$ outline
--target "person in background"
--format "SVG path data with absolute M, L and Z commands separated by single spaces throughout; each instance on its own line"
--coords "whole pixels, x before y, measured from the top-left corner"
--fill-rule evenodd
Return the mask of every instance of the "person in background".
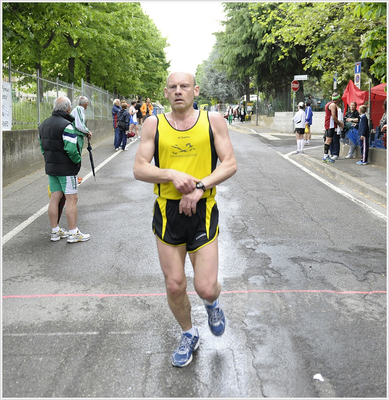
M 295 154 L 303 153 L 304 143 L 305 118 L 304 106 L 304 102 L 299 102 L 298 105 L 298 110 L 294 117 L 293 116 L 293 120 L 295 124 L 295 129 L 297 145 L 297 150 Z
M 39 137 L 41 149 L 45 162 L 45 171 L 49 178 L 49 186 L 51 194 L 48 210 L 49 218 L 52 230 L 51 237 L 51 241 L 55 242 L 67 237 L 67 243 L 83 242 L 90 239 L 90 234 L 84 234 L 80 232 L 77 226 L 77 203 L 78 199 L 77 192 L 77 175 L 81 166 L 81 150 L 78 145 L 76 129 L 73 124 L 74 118 L 70 115 L 71 109 L 71 103 L 69 98 L 65 97 L 60 97 L 55 100 L 52 116 L 41 123 L 39 127 Z M 64 230 L 58 226 L 58 205 L 64 194 L 66 201 L 66 216 L 68 223 L 69 231 Z
M 135 107 L 137 111 L 137 120 L 140 128 L 142 125 L 142 119 L 143 115 L 142 114 L 141 107 L 142 105 L 140 100 L 138 99 L 136 103 Z
M 127 150 L 126 149 L 127 141 L 127 131 L 129 130 L 130 120 L 130 115 L 128 111 L 127 110 L 128 105 L 126 101 L 122 99 L 121 104 L 121 109 L 118 114 L 118 126 L 120 134 L 120 137 L 118 146 L 119 147 L 114 150 L 118 151 L 120 146 L 121 146 L 123 151 Z
M 84 138 L 86 137 L 91 140 L 92 134 L 86 126 L 85 119 L 85 111 L 87 108 L 89 103 L 89 99 L 85 96 L 80 96 L 78 100 L 78 106 L 72 110 L 71 114 L 74 118 L 74 125 L 76 129 L 77 138 L 79 146 L 81 153 L 84 145 Z M 84 178 L 78 177 L 78 183 L 80 184 Z
M 231 106 L 229 106 L 228 109 L 227 113 L 228 115 L 228 119 L 229 125 L 231 125 L 233 121 L 233 110 Z
M 153 107 L 153 106 L 151 103 L 151 102 L 150 98 L 147 98 L 145 103 L 142 105 L 141 109 L 143 117 L 143 122 L 150 116 L 152 115 Z
M 325 105 L 325 116 L 324 127 L 325 131 L 324 138 L 325 141 L 324 146 L 324 156 L 322 160 L 324 162 L 332 163 L 336 161 L 332 159 L 328 155 L 330 145 L 333 139 L 333 136 L 336 134 L 335 129 L 339 124 L 343 129 L 344 123 L 338 120 L 338 105 L 342 101 L 340 93 L 334 92 L 332 95 L 332 100 Z
M 340 139 L 341 133 L 343 129 L 339 126 L 337 126 L 336 130 L 335 128 L 335 133 L 331 142 L 329 150 L 331 154 L 331 160 L 335 160 L 339 159 L 340 147 Z M 338 115 L 338 119 L 340 122 L 343 118 L 343 112 L 342 110 L 339 106 L 337 110 Z
M 136 102 L 137 101 L 133 100 L 129 109 L 130 119 L 130 131 L 133 132 L 133 128 L 135 132 L 134 140 L 139 139 L 140 139 L 140 137 L 138 131 L 137 112 L 136 107 L 135 109 L 136 103 Z
M 354 129 L 358 129 L 360 117 L 359 113 L 357 109 L 357 103 L 353 101 L 352 101 L 349 106 L 349 111 L 345 113 L 344 120 L 344 130 L 346 134 L 348 130 L 355 128 Z M 354 154 L 357 146 L 351 141 L 353 140 L 349 140 L 349 144 L 350 146 L 348 154 L 345 158 L 350 159 L 354 157 Z
M 369 123 L 366 115 L 367 107 L 366 105 L 361 105 L 359 108 L 360 119 L 358 131 L 358 136 L 360 136 L 361 154 L 361 160 L 355 163 L 361 165 L 366 165 L 368 162 L 369 144 L 370 132 L 369 127 Z
M 119 146 L 120 136 L 120 130 L 117 126 L 117 115 L 119 112 L 121 108 L 120 107 L 120 101 L 119 99 L 115 99 L 113 102 L 112 113 L 113 122 L 114 134 L 114 147 L 116 150 Z
M 304 129 L 304 135 L 305 139 L 304 144 L 306 145 L 310 145 L 311 133 L 311 128 L 313 116 L 313 114 L 311 106 L 311 103 L 308 99 L 305 104 L 306 105 L 305 112 L 305 122 L 307 129 L 308 127 L 308 132 L 306 133 Z
M 245 121 L 246 111 L 244 106 L 243 103 L 240 109 L 240 117 L 241 123 L 244 123 Z
M 196 110 L 198 110 L 198 106 L 196 101 L 194 101 L 193 104 L 193 108 Z
M 192 325 L 191 306 L 187 292 L 187 279 L 185 273 L 185 260 L 188 253 L 193 266 L 195 290 L 203 300 L 208 316 L 208 325 L 213 335 L 220 336 L 224 333 L 226 321 L 219 299 L 221 288 L 218 278 L 218 208 L 215 200 L 216 186 L 231 177 L 236 172 L 237 166 L 227 126 L 222 115 L 216 112 L 208 112 L 193 109 L 193 101 L 199 94 L 199 89 L 192 74 L 176 71 L 168 76 L 165 89 L 165 95 L 171 106 L 172 112 L 148 118 L 144 124 L 141 141 L 134 162 L 134 175 L 136 179 L 154 184 L 154 192 L 158 196 L 154 204 L 153 229 L 155 235 L 160 263 L 164 275 L 168 304 L 182 331 L 181 342 L 172 355 L 172 365 L 182 368 L 191 362 L 194 352 L 200 344 L 198 328 Z M 189 144 L 191 151 L 186 151 Z

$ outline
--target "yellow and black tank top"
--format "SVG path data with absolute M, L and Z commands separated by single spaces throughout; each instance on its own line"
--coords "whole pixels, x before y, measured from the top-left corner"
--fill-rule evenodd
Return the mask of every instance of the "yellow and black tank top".
M 154 160 L 157 167 L 164 169 L 172 169 L 184 172 L 197 178 L 202 179 L 212 173 L 216 167 L 218 159 L 214 144 L 214 138 L 211 126 L 209 121 L 208 112 L 200 110 L 198 119 L 193 127 L 187 130 L 181 131 L 177 130 L 170 125 L 164 113 L 157 115 L 158 121 L 155 139 L 155 147 Z M 163 198 L 174 200 L 180 200 L 183 194 L 175 188 L 172 182 L 165 183 L 155 184 L 154 189 L 154 193 Z M 216 187 L 205 191 L 202 198 L 213 197 L 216 195 Z

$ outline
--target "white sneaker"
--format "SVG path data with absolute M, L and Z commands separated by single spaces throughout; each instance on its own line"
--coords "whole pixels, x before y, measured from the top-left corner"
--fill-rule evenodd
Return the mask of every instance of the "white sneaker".
M 331 157 L 332 160 L 336 160 L 340 158 L 336 155 L 332 156 Z
M 51 241 L 58 241 L 62 238 L 67 238 L 70 234 L 69 232 L 65 231 L 61 228 L 60 227 L 58 232 L 52 232 L 51 235 Z
M 69 236 L 67 240 L 68 243 L 82 242 L 87 241 L 90 239 L 90 234 L 84 234 L 77 230 L 77 233 L 73 234 L 70 234 L 69 232 Z
M 353 155 L 348 154 L 348 155 L 344 158 L 349 159 L 353 158 Z

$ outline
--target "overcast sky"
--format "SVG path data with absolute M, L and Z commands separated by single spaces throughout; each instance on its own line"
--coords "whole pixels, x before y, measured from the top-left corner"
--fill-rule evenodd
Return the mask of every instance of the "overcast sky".
M 172 64 L 168 72 L 181 71 L 189 72 L 195 74 L 197 66 L 207 59 L 216 40 L 212 33 L 223 30 L 223 28 L 219 23 L 224 17 L 222 3 L 217 1 L 187 1 L 141 1 L 141 6 L 145 13 L 149 15 L 161 33 L 167 40 L 170 46 L 164 49 L 167 55 L 167 59 Z

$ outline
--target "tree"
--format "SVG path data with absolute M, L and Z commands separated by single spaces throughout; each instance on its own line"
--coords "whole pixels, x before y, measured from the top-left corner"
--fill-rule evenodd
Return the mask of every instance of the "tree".
M 162 89 L 169 65 L 166 60 L 164 49 L 168 44 L 149 17 L 145 15 L 139 3 L 68 3 L 3 3 L 3 62 L 10 58 L 14 67 L 23 71 L 34 74 L 37 68 L 45 77 L 58 78 L 66 82 L 80 84 L 82 79 L 108 90 L 129 97 L 139 94 L 151 97 L 158 101 L 162 94 Z
M 369 30 L 364 35 L 361 42 L 362 58 L 368 58 L 374 61 L 370 68 L 370 72 L 379 80 L 382 82 L 386 82 L 387 61 L 387 53 L 386 49 L 387 41 L 387 22 L 386 18 L 387 12 L 387 3 L 360 3 L 356 5 L 354 13 L 357 17 L 363 18 L 363 24 L 368 24 Z
M 386 3 L 366 3 L 316 2 L 299 3 L 299 2 L 269 3 L 225 3 L 226 20 L 224 21 L 225 31 L 216 34 L 221 61 L 229 77 L 234 72 L 244 83 L 252 82 L 268 98 L 273 93 L 281 94 L 285 105 L 290 101 L 290 83 L 295 75 L 308 74 L 310 81 L 312 87 L 313 81 L 318 82 L 322 90 L 327 95 L 332 92 L 334 76 L 337 72 L 339 88 L 354 77 L 354 65 L 356 61 L 362 61 L 364 79 L 372 79 L 373 85 L 386 80 Z M 296 97 L 299 102 L 304 100 L 303 80 Z
M 208 99 L 214 99 L 214 101 L 225 103 L 226 102 L 230 103 L 237 102 L 244 93 L 244 86 L 240 83 L 228 77 L 226 72 L 218 61 L 219 59 L 218 47 L 215 45 L 208 59 L 201 64 L 202 66 L 200 74 L 200 78 L 201 84 L 200 89 L 200 93 Z
M 217 39 L 217 46 L 219 57 L 219 62 L 223 66 L 228 78 L 233 79 L 234 81 L 244 85 L 246 97 L 250 95 L 250 84 L 253 73 L 253 60 L 256 54 L 256 44 L 253 38 L 251 16 L 249 9 L 249 3 L 224 3 L 224 11 L 226 14 L 227 21 L 222 22 L 225 27 L 224 32 L 219 32 L 215 34 Z
M 276 24 L 272 23 L 271 31 L 264 38 L 264 42 L 278 44 L 282 52 L 278 61 L 283 61 L 291 56 L 298 45 L 303 51 L 301 60 L 305 72 L 320 79 L 322 85 L 331 90 L 335 71 L 338 75 L 338 83 L 345 84 L 353 78 L 355 62 L 363 59 L 364 66 L 370 67 L 372 60 L 365 57 L 361 54 L 362 39 L 372 28 L 372 24 L 385 25 L 385 41 L 386 39 L 386 19 L 378 20 L 382 15 L 382 9 L 373 17 L 370 13 L 370 21 L 362 20 L 356 11 L 359 3 L 324 3 L 282 3 L 272 10 L 272 17 L 257 19 L 262 24 L 272 19 L 278 20 Z M 312 23 L 312 16 L 314 16 L 315 23 Z

